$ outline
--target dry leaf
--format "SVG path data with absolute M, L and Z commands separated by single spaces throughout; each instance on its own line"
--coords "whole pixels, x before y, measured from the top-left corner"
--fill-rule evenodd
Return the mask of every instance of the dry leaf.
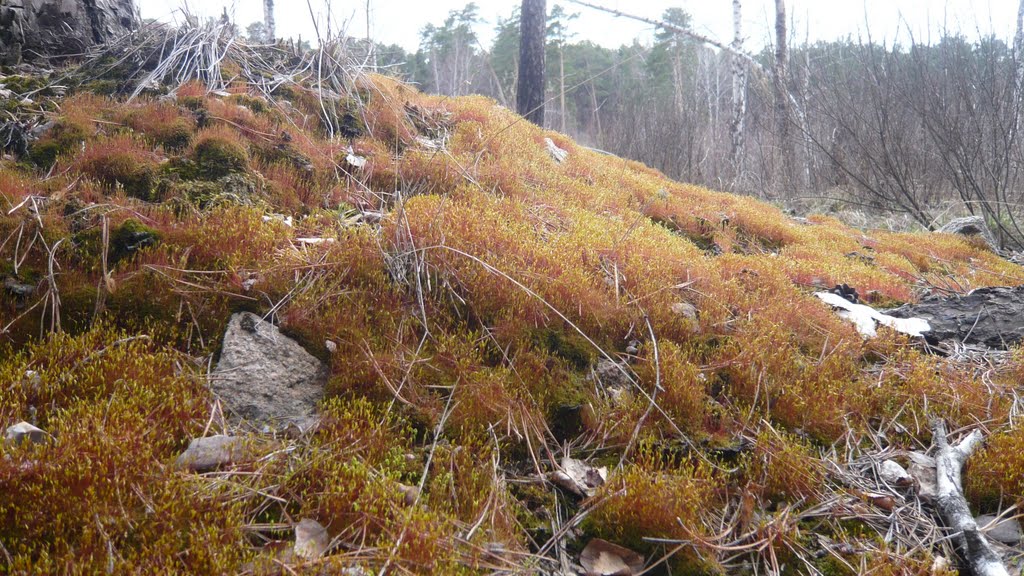
M 642 571 L 644 566 L 644 558 L 636 552 L 601 539 L 592 539 L 581 553 L 580 562 L 586 571 L 587 576 L 631 576 Z

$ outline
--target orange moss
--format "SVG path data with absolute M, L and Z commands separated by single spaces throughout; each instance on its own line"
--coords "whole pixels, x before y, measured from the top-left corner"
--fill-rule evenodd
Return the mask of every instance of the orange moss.
M 119 135 L 97 140 L 89 144 L 74 160 L 71 167 L 85 177 L 98 181 L 109 191 L 123 190 L 125 194 L 143 200 L 155 200 L 154 187 L 159 157 L 139 140 L 127 135 Z

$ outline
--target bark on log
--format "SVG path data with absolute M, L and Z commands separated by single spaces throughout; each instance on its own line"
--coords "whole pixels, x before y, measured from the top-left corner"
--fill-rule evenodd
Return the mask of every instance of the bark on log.
M 956 295 L 945 297 L 930 297 L 916 304 L 908 304 L 892 310 L 884 310 L 886 314 L 899 318 L 924 318 L 929 324 L 930 330 L 924 333 L 925 340 L 934 345 L 946 340 L 951 340 L 970 345 L 982 345 L 992 349 L 1005 350 L 1024 341 L 1024 287 L 986 287 L 977 289 L 965 295 Z
M 952 533 L 953 540 L 959 549 L 965 562 L 975 576 L 1008 576 L 1008 572 L 1002 563 L 1000 556 L 995 552 L 979 529 L 965 499 L 961 482 L 962 468 L 967 459 L 982 441 L 982 432 L 975 430 L 955 446 L 948 444 L 945 423 L 938 419 L 932 422 L 933 432 L 933 441 L 939 450 L 936 456 L 936 492 L 935 505 L 943 521 Z

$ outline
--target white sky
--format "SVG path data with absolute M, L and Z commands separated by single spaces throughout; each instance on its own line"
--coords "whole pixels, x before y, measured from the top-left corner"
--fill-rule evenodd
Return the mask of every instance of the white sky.
M 806 36 L 812 41 L 862 35 L 869 28 L 874 39 L 908 39 L 907 30 L 912 30 L 917 41 L 927 41 L 929 29 L 934 37 L 943 27 L 961 31 L 970 37 L 993 33 L 1006 40 L 1013 36 L 1018 0 L 789 0 L 787 4 L 794 34 L 799 42 Z M 419 44 L 419 31 L 426 23 L 441 24 L 449 11 L 463 8 L 468 0 L 369 0 L 371 34 L 376 41 L 399 45 L 414 51 Z M 329 18 L 335 30 L 345 26 L 351 36 L 366 37 L 366 1 L 294 0 L 276 0 L 277 36 L 311 38 L 315 36 L 310 5 L 323 30 Z M 666 7 L 679 6 L 691 14 L 694 30 L 727 42 L 732 37 L 731 0 L 593 0 L 599 4 L 656 20 Z M 548 9 L 559 3 L 570 12 L 581 13 L 568 29 L 579 40 L 590 40 L 608 47 L 616 47 L 637 38 L 646 43 L 651 41 L 653 30 L 649 25 L 614 17 L 562 0 L 547 0 Z M 774 0 L 744 0 L 744 21 L 747 50 L 756 51 L 770 38 L 774 17 Z M 242 30 L 251 22 L 262 19 L 262 0 L 192 0 L 188 5 L 193 12 L 203 16 L 217 16 L 225 7 Z M 520 0 L 476 0 L 480 16 L 486 21 L 476 28 L 482 43 L 489 47 L 497 17 L 508 17 Z M 181 0 L 139 0 L 143 17 L 172 21 Z

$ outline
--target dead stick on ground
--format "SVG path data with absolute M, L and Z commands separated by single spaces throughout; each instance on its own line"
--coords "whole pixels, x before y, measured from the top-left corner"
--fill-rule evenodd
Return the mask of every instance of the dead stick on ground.
M 936 456 L 937 489 L 936 506 L 945 524 L 953 533 L 953 537 L 973 574 L 977 576 L 1008 576 L 1008 572 L 1003 565 L 1000 557 L 992 548 L 985 537 L 978 528 L 964 496 L 961 481 L 962 468 L 967 459 L 982 441 L 983 435 L 979 430 L 975 430 L 954 447 L 949 444 L 946 437 L 946 428 L 943 420 L 937 419 L 932 422 L 933 440 L 939 451 Z

